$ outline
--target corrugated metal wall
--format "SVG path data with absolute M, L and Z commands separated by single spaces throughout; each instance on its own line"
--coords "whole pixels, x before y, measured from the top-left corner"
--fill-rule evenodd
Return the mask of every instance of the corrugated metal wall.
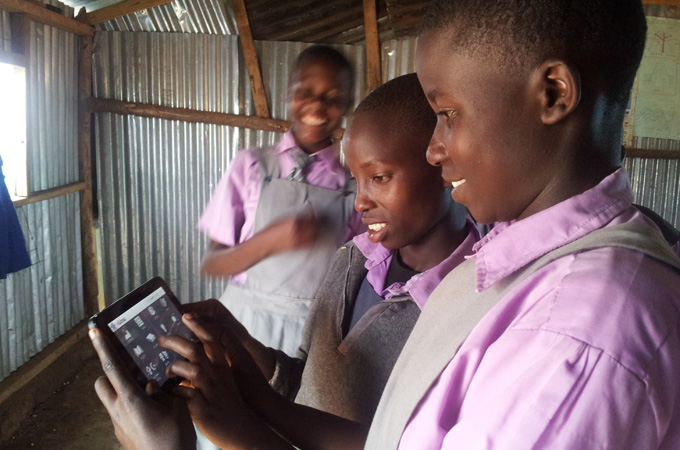
M 8 12 L 0 9 L 0 49 L 9 52 L 11 49 L 11 35 L 9 17 L 10 17 Z
M 200 275 L 200 259 L 208 241 L 194 228 L 208 199 L 231 159 L 240 148 L 271 145 L 282 136 L 277 133 L 238 129 L 230 127 L 198 124 L 99 113 L 96 118 L 96 137 L 102 254 L 101 266 L 106 300 L 110 302 L 152 276 L 159 275 L 165 278 L 184 302 L 220 295 L 226 283 L 222 280 L 203 280 Z M 95 43 L 94 65 L 95 77 L 94 95 L 98 97 L 232 113 L 254 115 L 247 71 L 241 60 L 237 37 L 199 34 L 100 32 Z M 258 42 L 257 47 L 273 117 L 286 120 L 285 104 L 290 63 L 307 44 Z M 362 47 L 340 47 L 354 63 L 358 73 L 363 73 L 365 55 Z M 356 97 L 363 97 L 366 84 L 363 75 L 357 84 Z
M 21 207 L 17 211 L 27 242 L 33 265 L 0 281 L 0 379 L 5 377 L 39 351 L 83 319 L 82 271 L 80 243 L 79 194 L 71 195 Z M 68 33 L 49 26 L 30 22 L 30 59 L 27 78 L 28 106 L 28 152 L 29 190 L 34 191 L 46 189 L 78 181 L 77 142 L 77 38 Z M 8 38 L 9 27 L 8 14 L 2 13 L 2 34 Z M 71 9 L 63 8 L 66 15 L 71 14 Z
M 236 35 L 237 33 L 233 11 L 229 8 L 225 8 L 224 0 L 177 0 L 157 7 L 146 9 L 97 25 L 96 29 L 108 31 L 133 31 L 194 33 L 228 35 Z

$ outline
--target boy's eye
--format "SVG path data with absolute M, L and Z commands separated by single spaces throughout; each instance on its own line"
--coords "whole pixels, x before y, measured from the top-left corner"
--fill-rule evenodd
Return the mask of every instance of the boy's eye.
M 389 180 L 389 175 L 375 175 L 377 176 L 373 176 L 373 181 L 380 182 L 385 182 Z
M 457 111 L 452 109 L 448 109 L 444 110 L 440 110 L 437 114 L 439 116 L 444 117 L 449 120 L 453 119 L 457 116 Z

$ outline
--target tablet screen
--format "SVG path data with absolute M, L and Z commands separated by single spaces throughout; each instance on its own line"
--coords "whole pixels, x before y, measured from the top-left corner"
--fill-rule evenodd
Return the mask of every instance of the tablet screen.
M 108 326 L 118 339 L 144 375 L 149 380 L 156 380 L 161 387 L 167 380 L 166 370 L 176 359 L 183 359 L 177 353 L 159 346 L 158 341 L 158 336 L 174 334 L 191 340 L 192 336 L 190 331 L 181 321 L 181 313 L 170 299 L 163 288 L 159 287 L 139 302 L 109 323 Z

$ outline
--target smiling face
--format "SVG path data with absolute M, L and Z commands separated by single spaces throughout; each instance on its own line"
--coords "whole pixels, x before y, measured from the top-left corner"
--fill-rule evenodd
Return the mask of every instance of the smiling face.
M 552 187 L 560 170 L 559 152 L 553 152 L 548 142 L 546 125 L 541 120 L 541 98 L 535 72 L 508 71 L 493 61 L 491 56 L 478 53 L 469 56 L 451 48 L 452 39 L 443 32 L 431 30 L 420 36 L 416 57 L 417 74 L 428 100 L 438 117 L 436 128 L 428 149 L 428 161 L 441 166 L 443 179 L 453 186 L 452 198 L 467 207 L 475 219 L 482 223 L 520 219 L 546 208 L 555 202 Z
M 363 214 L 363 222 L 369 226 L 369 239 L 375 243 L 380 242 L 386 249 L 402 249 L 402 256 L 408 247 L 422 244 L 429 234 L 451 210 L 449 206 L 453 203 L 445 192 L 439 168 L 429 165 L 424 157 L 429 133 L 419 137 L 413 129 L 408 133 L 387 131 L 384 121 L 389 119 L 365 114 L 354 119 L 344 135 L 343 146 L 347 164 L 357 182 L 358 188 L 355 209 Z
M 294 121 L 292 131 L 299 146 L 308 153 L 313 153 L 331 144 L 331 134 L 340 126 L 343 116 L 349 107 L 350 97 L 349 87 L 351 83 L 346 72 L 339 70 L 328 61 L 311 59 L 301 64 L 291 81 L 289 87 L 289 101 L 288 105 Z

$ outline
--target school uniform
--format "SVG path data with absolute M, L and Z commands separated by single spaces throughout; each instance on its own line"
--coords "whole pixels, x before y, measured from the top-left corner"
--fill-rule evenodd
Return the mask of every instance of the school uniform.
M 630 205 L 633 197 L 627 172 L 621 168 L 588 191 L 520 221 L 499 224 L 475 246 L 475 257 L 452 272 L 432 295 L 394 370 L 404 369 L 388 382 L 367 442 L 366 449 L 539 449 L 673 449 L 680 448 L 680 335 L 680 270 L 672 266 L 680 264 L 656 229 L 643 214 Z M 457 352 L 432 363 L 443 348 L 422 348 L 426 333 L 443 347 L 456 324 L 432 317 L 456 300 L 456 289 L 446 282 L 470 267 L 473 293 L 482 297 L 485 291 L 508 285 L 506 291 L 476 325 Z M 512 285 L 511 281 L 517 271 L 554 250 L 587 239 L 590 234 L 638 224 L 665 254 L 666 263 L 644 253 L 620 247 L 603 247 L 561 256 Z M 407 407 L 405 399 L 420 383 L 424 388 Z M 419 331 L 419 326 L 440 322 Z M 393 427 L 402 420 L 405 426 Z
M 471 254 L 474 243 L 479 240 L 479 234 L 472 221 L 468 220 L 466 238 L 452 254 L 436 266 L 424 272 L 402 276 L 409 273 L 400 268 L 402 281 L 392 283 L 395 266 L 400 264 L 394 252 L 368 240 L 367 233 L 357 236 L 337 252 L 328 276 L 319 290 L 304 330 L 302 342 L 294 359 L 280 351 L 276 352 L 276 369 L 270 384 L 280 393 L 298 403 L 355 421 L 369 424 L 392 368 L 428 297 L 446 274 Z
M 216 188 L 197 227 L 215 241 L 231 247 L 247 240 L 260 230 L 279 218 L 302 212 L 313 212 L 323 223 L 320 235 L 313 247 L 284 253 L 263 260 L 243 273 L 232 276 L 228 286 L 220 300 L 248 330 L 257 339 L 264 344 L 293 354 L 300 342 L 302 329 L 314 295 L 322 280 L 338 247 L 363 229 L 360 216 L 354 209 L 355 185 L 348 172 L 340 163 L 338 148 L 333 145 L 316 152 L 303 170 L 304 176 L 302 182 L 290 176 L 301 171 L 294 158 L 302 153 L 289 130 L 275 147 L 264 149 L 255 148 L 240 151 Z

